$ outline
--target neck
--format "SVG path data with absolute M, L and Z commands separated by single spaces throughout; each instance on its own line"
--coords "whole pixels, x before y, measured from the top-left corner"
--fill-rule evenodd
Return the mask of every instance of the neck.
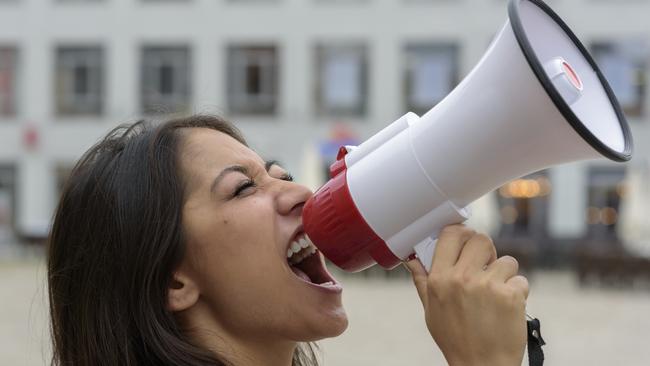
M 297 346 L 297 342 L 265 338 L 259 334 L 247 334 L 236 329 L 231 329 L 214 317 L 212 313 L 205 304 L 200 303 L 181 313 L 177 313 L 177 318 L 186 334 L 195 344 L 216 354 L 220 359 L 224 359 L 235 364 L 245 366 L 251 365 L 286 366 L 291 366 L 294 352 Z

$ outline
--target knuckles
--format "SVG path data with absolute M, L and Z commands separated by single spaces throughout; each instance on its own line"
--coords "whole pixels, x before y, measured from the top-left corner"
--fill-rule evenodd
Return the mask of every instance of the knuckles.
M 496 250 L 493 242 L 491 238 L 488 236 L 482 233 L 475 233 L 470 240 L 471 244 L 480 246 L 483 250 L 488 251 L 492 251 L 496 253 Z
M 475 231 L 462 224 L 457 224 L 453 225 L 449 225 L 443 228 L 440 232 L 439 237 L 457 237 L 470 234 L 474 234 Z
M 472 239 L 480 242 L 484 244 L 487 244 L 491 246 L 493 245 L 493 242 L 491 238 L 487 235 L 483 233 L 476 233 Z
M 440 274 L 436 276 L 429 276 L 427 284 L 429 291 L 436 299 L 441 300 L 452 300 L 452 299 L 471 296 L 476 293 L 482 292 L 480 288 L 486 285 L 482 283 L 482 279 L 475 276 L 468 271 L 457 268 L 444 274 Z
M 506 255 L 499 258 L 499 262 L 505 265 L 513 267 L 514 273 L 518 272 L 519 267 L 519 263 L 516 258 L 513 257 L 508 255 Z
M 469 289 L 473 284 L 473 279 L 471 275 L 466 271 L 460 270 L 456 270 L 450 275 L 449 283 L 452 288 L 459 289 Z
M 482 273 L 478 275 L 459 269 L 455 269 L 447 273 L 434 276 L 429 276 L 427 280 L 427 287 L 429 298 L 433 298 L 438 304 L 451 303 L 456 303 L 472 299 L 480 299 L 482 303 L 487 299 L 492 302 L 508 309 L 519 309 L 522 305 L 525 306 L 526 300 L 525 294 L 522 290 L 500 282 Z M 517 263 L 513 258 L 506 260 L 511 263 Z
M 441 305 L 448 304 L 456 304 L 467 301 L 478 301 L 482 303 L 489 302 L 503 309 L 517 310 L 525 306 L 526 299 L 524 294 L 521 290 L 495 280 L 484 271 L 474 273 L 464 268 L 455 266 L 448 271 L 438 272 L 434 268 L 427 278 L 426 285 L 429 299 Z M 451 242 L 465 239 L 468 245 L 477 245 L 481 251 L 493 252 L 496 259 L 496 250 L 493 240 L 487 235 L 475 231 L 461 224 L 445 226 L 441 231 L 439 236 L 439 240 L 447 240 Z M 514 273 L 518 272 L 519 262 L 512 256 L 503 256 L 492 264 L 500 266 L 509 266 Z
M 500 294 L 499 298 L 504 306 L 513 309 L 525 308 L 526 302 L 525 296 L 518 290 L 509 286 L 505 286 L 501 292 L 500 290 Z

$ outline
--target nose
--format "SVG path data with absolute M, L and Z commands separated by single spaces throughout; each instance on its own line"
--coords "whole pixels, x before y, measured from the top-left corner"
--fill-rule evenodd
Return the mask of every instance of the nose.
M 281 181 L 279 191 L 276 200 L 278 212 L 283 215 L 292 216 L 301 216 L 304 205 L 309 198 L 313 195 L 312 191 L 307 187 L 293 182 Z

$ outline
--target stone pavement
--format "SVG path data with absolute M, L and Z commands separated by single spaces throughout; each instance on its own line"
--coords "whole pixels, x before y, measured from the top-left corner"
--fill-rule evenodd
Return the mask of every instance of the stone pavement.
M 533 279 L 528 312 L 541 319 L 543 335 L 549 344 L 546 350 L 547 366 L 586 365 L 650 366 L 650 290 L 593 289 L 578 289 L 571 272 L 538 272 Z M 424 324 L 421 308 L 412 284 L 404 279 L 378 280 L 347 276 L 341 279 L 345 285 L 344 300 L 350 320 L 350 328 L 342 336 L 321 342 L 326 366 L 390 366 L 405 365 L 416 366 L 445 365 L 444 360 L 429 337 Z M 46 298 L 44 282 L 45 270 L 41 262 L 32 257 L 15 262 L 0 261 L 0 365 L 30 366 L 47 364 L 49 357 Z

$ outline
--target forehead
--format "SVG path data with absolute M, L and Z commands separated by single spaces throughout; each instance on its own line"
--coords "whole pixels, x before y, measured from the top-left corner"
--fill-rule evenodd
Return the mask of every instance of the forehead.
M 206 169 L 212 170 L 221 169 L 236 164 L 246 165 L 247 164 L 259 164 L 264 165 L 263 159 L 255 152 L 232 137 L 222 132 L 216 130 L 205 128 L 189 128 L 182 132 L 184 133 L 183 143 L 181 148 L 182 162 L 185 168 L 195 172 Z

